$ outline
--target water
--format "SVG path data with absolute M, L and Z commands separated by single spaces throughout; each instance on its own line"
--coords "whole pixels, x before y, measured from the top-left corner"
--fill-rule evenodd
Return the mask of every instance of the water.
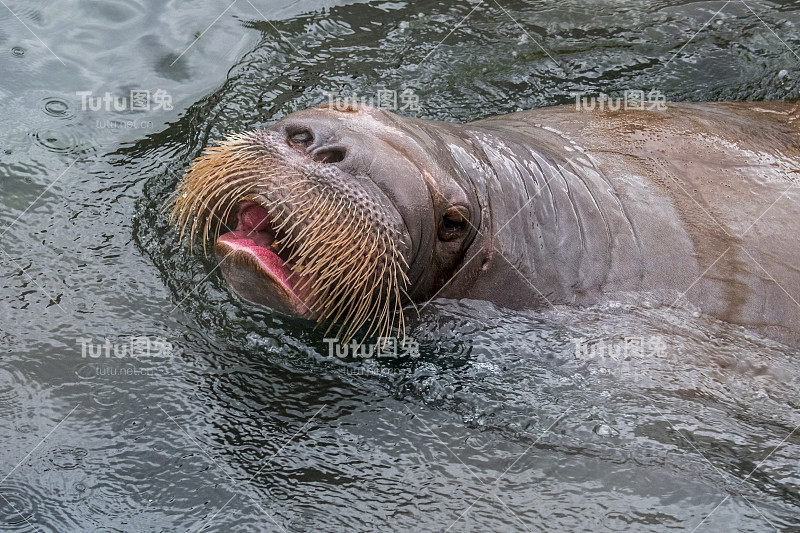
M 180 246 L 160 210 L 187 165 L 211 139 L 260 126 L 325 99 L 324 91 L 371 96 L 381 88 L 418 94 L 420 117 L 462 122 L 525 108 L 573 102 L 572 91 L 621 96 L 626 89 L 657 90 L 673 100 L 796 99 L 800 77 L 800 9 L 795 2 L 500 2 L 266 2 L 140 2 L 9 2 L 0 12 L 0 233 L 2 362 L 0 369 L 0 531 L 281 531 L 800 531 L 800 361 L 797 351 L 686 310 L 622 306 L 513 313 L 481 302 L 435 301 L 414 318 L 407 334 L 420 343 L 420 357 L 346 362 L 330 356 L 322 332 L 247 304 L 227 291 L 211 259 Z M 172 108 L 143 110 L 82 109 L 80 92 L 124 97 L 139 89 L 169 94 Z M 140 357 L 106 357 L 104 344 L 132 347 L 140 354 L 142 338 L 164 354 Z

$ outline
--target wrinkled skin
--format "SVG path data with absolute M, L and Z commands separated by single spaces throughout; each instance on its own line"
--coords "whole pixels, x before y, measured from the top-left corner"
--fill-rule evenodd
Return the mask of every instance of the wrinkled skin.
M 754 103 L 669 104 L 665 111 L 579 111 L 567 106 L 521 112 L 461 125 L 404 118 L 365 105 L 343 111 L 321 107 L 291 114 L 270 128 L 299 156 L 335 166 L 355 180 L 369 179 L 392 204 L 406 235 L 407 297 L 417 303 L 436 297 L 484 299 L 509 308 L 539 308 L 561 304 L 586 305 L 608 300 L 645 301 L 655 305 L 689 304 L 712 316 L 751 328 L 786 343 L 800 345 L 800 188 L 793 185 L 800 178 L 800 115 L 795 103 Z M 226 275 L 240 295 L 275 306 L 274 296 L 252 296 L 271 289 L 241 268 Z

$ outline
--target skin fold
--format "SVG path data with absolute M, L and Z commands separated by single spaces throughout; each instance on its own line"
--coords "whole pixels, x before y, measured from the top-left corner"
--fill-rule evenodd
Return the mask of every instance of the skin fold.
M 666 110 L 577 110 L 573 104 L 498 116 L 463 125 L 401 117 L 369 106 L 353 105 L 343 110 L 321 107 L 290 114 L 270 128 L 263 144 L 275 168 L 326 168 L 331 176 L 314 184 L 345 188 L 350 202 L 380 205 L 380 226 L 391 228 L 402 263 L 402 302 L 423 302 L 435 297 L 484 299 L 512 309 L 543 308 L 553 305 L 589 305 L 612 299 L 656 305 L 685 305 L 789 344 L 800 345 L 800 191 L 796 185 L 800 168 L 800 111 L 794 103 L 781 102 L 743 103 L 668 103 Z M 271 290 L 264 276 L 252 275 L 252 265 L 226 269 L 233 288 L 245 297 Z M 274 308 L 276 295 L 260 300 Z M 266 179 L 254 173 L 254 185 Z

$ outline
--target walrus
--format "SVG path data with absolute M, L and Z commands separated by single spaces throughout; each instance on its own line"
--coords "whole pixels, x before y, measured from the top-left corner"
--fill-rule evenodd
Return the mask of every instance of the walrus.
M 524 111 L 461 124 L 409 118 L 367 105 L 321 106 L 289 114 L 267 129 L 234 135 L 206 149 L 187 170 L 173 201 L 172 221 L 190 241 L 212 239 L 225 280 L 241 297 L 282 312 L 339 326 L 337 335 L 349 339 L 359 331 L 382 336 L 404 325 L 403 310 L 435 298 L 480 299 L 514 310 L 637 299 L 652 305 L 683 305 L 789 344 L 800 345 L 800 214 L 797 185 L 800 169 L 800 109 L 790 102 L 726 102 L 722 103 L 667 103 L 665 110 L 581 109 L 568 105 Z

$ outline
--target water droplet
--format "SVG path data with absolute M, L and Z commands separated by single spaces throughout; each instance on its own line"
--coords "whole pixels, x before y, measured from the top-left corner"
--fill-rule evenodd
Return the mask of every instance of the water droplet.
M 95 378 L 97 372 L 94 363 L 81 363 L 75 367 L 75 374 L 81 379 L 87 380 Z
M 78 141 L 70 135 L 66 133 L 53 130 L 43 130 L 35 133 L 35 138 L 41 146 L 52 152 L 61 153 L 68 153 L 78 146 Z
M 92 395 L 95 402 L 102 406 L 111 406 L 117 403 L 120 398 L 121 394 L 118 390 L 110 386 L 101 386 L 93 391 Z
M 10 525 L 15 529 L 24 527 L 34 516 L 38 511 L 40 497 L 28 486 L 23 485 L 17 486 L 9 486 L 5 484 L 0 490 L 0 522 L 6 527 Z
M 44 112 L 48 115 L 59 118 L 67 116 L 69 109 L 69 105 L 64 101 L 60 99 L 56 98 L 49 98 L 44 101 Z
M 51 463 L 58 468 L 63 469 L 70 470 L 78 468 L 81 464 L 84 458 L 88 455 L 88 451 L 82 448 L 64 447 L 60 447 L 52 451 L 49 458 Z
M 141 419 L 135 418 L 131 418 L 126 420 L 122 422 L 123 429 L 126 433 L 135 435 L 143 433 L 147 428 L 147 424 Z

